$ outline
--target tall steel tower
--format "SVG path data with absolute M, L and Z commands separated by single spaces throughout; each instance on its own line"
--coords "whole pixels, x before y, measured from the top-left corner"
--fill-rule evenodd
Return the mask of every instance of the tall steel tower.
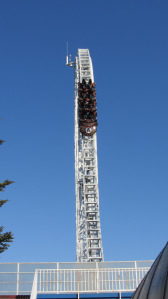
M 77 262 L 99 262 L 104 260 L 102 242 L 100 222 L 99 207 L 98 173 L 97 152 L 97 136 L 96 132 L 97 128 L 97 118 L 96 95 L 93 70 L 92 62 L 89 51 L 88 49 L 78 49 L 77 56 L 75 62 L 71 62 L 71 57 L 69 57 L 67 52 L 66 64 L 75 68 L 74 100 L 75 118 L 74 120 L 75 124 L 75 132 L 74 136 L 75 142 L 75 173 L 76 195 L 76 250 Z

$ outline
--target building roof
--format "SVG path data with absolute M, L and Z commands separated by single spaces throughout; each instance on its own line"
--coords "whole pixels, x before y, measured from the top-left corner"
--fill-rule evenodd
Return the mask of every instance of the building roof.
M 134 293 L 132 297 L 132 299 L 168 299 L 168 242 L 156 259 L 151 268 L 142 281 Z

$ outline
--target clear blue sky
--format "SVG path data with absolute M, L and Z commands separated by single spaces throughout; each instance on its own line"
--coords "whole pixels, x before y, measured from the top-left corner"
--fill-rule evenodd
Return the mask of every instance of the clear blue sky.
M 70 262 L 76 260 L 74 147 L 74 121 L 73 100 L 74 70 L 65 66 L 66 46 L 68 40 L 72 58 L 76 56 L 78 48 L 89 48 L 93 62 L 95 79 L 97 86 L 98 118 L 98 146 L 100 210 L 104 255 L 106 261 L 121 260 L 141 260 L 154 259 L 168 240 L 168 86 L 168 1 L 144 0 L 139 1 L 127 0 L 92 1 L 38 0 L 0 0 L 0 100 L 1 106 L 0 137 L 8 141 L 0 148 L 1 156 L 0 181 L 11 179 L 16 182 L 2 194 L 0 198 L 7 198 L 11 201 L 0 209 L 0 224 L 14 233 L 15 239 L 10 248 L 0 256 L 0 262 Z

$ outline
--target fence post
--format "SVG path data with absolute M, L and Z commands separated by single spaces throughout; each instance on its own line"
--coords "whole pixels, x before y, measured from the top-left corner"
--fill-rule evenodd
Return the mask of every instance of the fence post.
M 17 284 L 16 293 L 18 296 L 19 292 L 19 267 L 20 269 L 19 265 L 20 266 L 18 262 L 17 264 Z
M 59 292 L 59 283 L 58 279 L 59 271 L 59 263 L 57 263 L 57 295 Z
M 78 286 L 78 299 L 79 299 L 79 269 L 77 272 L 77 276 Z
M 38 282 L 37 284 L 38 277 L 38 273 L 36 269 L 35 272 L 33 284 L 31 294 L 30 299 L 36 299 L 37 297 L 37 286 Z
M 96 266 L 97 276 L 96 274 L 97 282 L 97 286 L 96 284 L 97 288 L 97 293 L 99 293 L 100 288 L 100 284 L 99 271 L 98 264 L 96 261 Z
M 135 260 L 135 269 L 136 283 L 136 287 L 135 290 L 138 286 L 138 281 L 137 268 L 137 262 Z

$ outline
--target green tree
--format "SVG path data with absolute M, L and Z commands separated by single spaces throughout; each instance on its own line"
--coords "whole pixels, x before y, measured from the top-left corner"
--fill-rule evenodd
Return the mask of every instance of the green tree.
M 10 232 L 4 232 L 4 227 L 2 226 L 0 226 L 0 253 L 5 252 L 3 251 L 7 250 L 10 245 L 9 243 L 12 242 L 14 238 L 12 233 Z M 13 183 L 13 181 L 5 180 L 4 182 L 0 182 L 0 192 L 3 192 L 5 190 L 6 186 L 7 186 Z M 0 200 L 0 207 L 1 207 L 9 200 Z M 0 145 L 3 144 L 4 140 L 0 140 Z

